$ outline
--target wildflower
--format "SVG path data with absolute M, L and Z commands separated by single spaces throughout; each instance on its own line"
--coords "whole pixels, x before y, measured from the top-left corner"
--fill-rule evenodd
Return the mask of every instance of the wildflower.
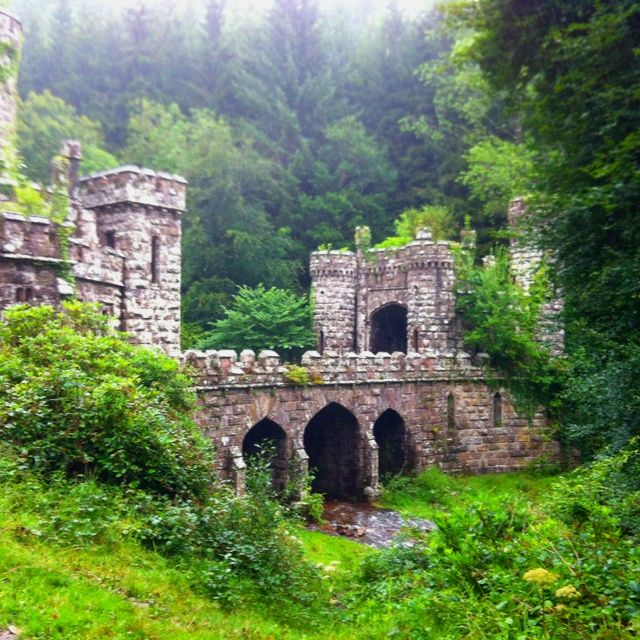
M 561 613 L 567 609 L 567 606 L 563 604 L 556 604 L 554 608 L 556 611 Z
M 573 585 L 567 585 L 556 589 L 555 594 L 557 597 L 570 599 L 579 597 L 579 593 Z
M 558 579 L 557 575 L 543 568 L 536 568 L 528 571 L 523 575 L 523 579 L 528 582 L 531 582 L 540 586 L 546 586 L 554 583 Z

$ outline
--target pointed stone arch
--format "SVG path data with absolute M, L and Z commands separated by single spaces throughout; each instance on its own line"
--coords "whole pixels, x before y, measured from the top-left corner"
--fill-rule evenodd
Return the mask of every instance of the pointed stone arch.
M 304 447 L 308 457 L 309 468 L 314 477 L 312 485 L 313 489 L 329 498 L 339 499 L 360 497 L 363 491 L 362 480 L 362 458 L 360 428 L 357 419 L 354 414 L 339 403 L 331 402 L 315 414 L 305 428 L 303 439 Z
M 270 461 L 273 487 L 279 491 L 283 490 L 287 482 L 288 466 L 287 436 L 282 426 L 266 417 L 259 421 L 246 433 L 242 443 L 242 454 L 245 461 L 249 461 L 251 457 L 271 447 L 273 451 Z
M 374 353 L 383 352 L 393 353 L 394 352 L 407 352 L 407 308 L 403 305 L 394 302 L 382 306 L 377 309 L 371 314 L 370 321 L 370 333 L 369 350 Z
M 409 457 L 408 436 L 404 420 L 396 410 L 389 408 L 380 415 L 374 424 L 373 431 L 374 438 L 378 446 L 378 475 L 380 479 L 387 477 L 404 473 L 409 470 Z

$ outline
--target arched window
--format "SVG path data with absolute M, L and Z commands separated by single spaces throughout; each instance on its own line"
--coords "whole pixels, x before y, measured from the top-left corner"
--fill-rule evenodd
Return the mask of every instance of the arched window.
M 455 398 L 453 393 L 449 393 L 447 397 L 447 430 L 450 432 L 454 431 L 456 426 L 455 409 Z
M 501 427 L 503 420 L 502 398 L 500 393 L 495 393 L 493 400 L 493 422 L 495 427 Z
M 384 352 L 393 353 L 394 351 L 407 353 L 407 311 L 405 307 L 396 303 L 391 303 L 380 308 L 373 313 L 371 317 L 371 328 L 370 349 L 373 353 Z
M 160 244 L 160 240 L 158 236 L 153 236 L 151 244 L 151 280 L 154 284 L 159 282 L 159 262 Z
M 15 295 L 16 299 L 16 302 L 24 302 L 25 298 L 25 295 L 24 290 L 22 287 L 18 287 L 17 286 Z

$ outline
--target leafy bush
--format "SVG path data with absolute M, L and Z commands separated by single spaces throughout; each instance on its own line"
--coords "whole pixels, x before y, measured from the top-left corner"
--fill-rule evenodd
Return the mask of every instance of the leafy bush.
M 227 604 L 245 604 L 259 600 L 272 616 L 285 618 L 287 623 L 306 622 L 305 612 L 315 611 L 320 618 L 330 596 L 318 570 L 303 557 L 302 548 L 286 521 L 284 508 L 275 500 L 267 479 L 263 492 L 258 477 L 252 494 L 239 498 L 215 484 L 212 449 L 188 416 L 193 403 L 189 379 L 179 372 L 177 362 L 159 353 L 129 344 L 93 306 L 70 301 L 60 312 L 50 307 L 10 307 L 0 328 L 0 441 L 0 514 L 22 514 L 14 526 L 16 535 L 80 547 L 135 539 L 169 557 L 190 576 L 194 587 Z M 285 612 L 280 605 L 283 599 L 289 603 Z
M 436 519 L 438 528 L 412 549 L 399 548 L 387 550 L 364 563 L 355 604 L 357 620 L 363 625 L 392 620 L 397 637 L 486 640 L 495 638 L 510 640 L 537 638 L 546 640 L 617 639 L 635 638 L 640 624 L 640 539 L 638 535 L 640 488 L 637 481 L 639 462 L 637 444 L 558 480 L 538 508 L 518 497 L 470 504 L 464 496 L 458 496 L 454 484 L 443 488 L 443 503 L 452 504 L 457 497 L 459 505 Z
M 180 373 L 175 361 L 159 353 L 130 345 L 110 328 L 107 320 L 92 306 L 69 301 L 60 312 L 49 306 L 34 307 L 20 306 L 8 309 L 0 329 L 0 438 L 11 445 L 27 466 L 47 476 L 62 472 L 68 476 L 95 477 L 98 481 L 139 487 L 154 493 L 173 496 L 205 496 L 212 483 L 213 451 L 187 414 L 193 402 L 188 378 Z
M 376 248 L 391 248 L 404 246 L 414 240 L 419 229 L 430 228 L 434 240 L 451 239 L 455 233 L 455 224 L 451 212 L 445 207 L 433 205 L 426 205 L 419 209 L 413 208 L 403 211 L 394 223 L 395 235 L 387 238 L 376 246 Z
M 576 334 L 580 336 L 578 345 L 573 344 L 571 357 L 568 361 L 568 370 L 562 396 L 562 437 L 589 457 L 609 446 L 619 449 L 627 445 L 631 438 L 640 436 L 640 394 L 638 390 L 638 372 L 640 368 L 640 345 L 630 342 L 624 345 L 618 344 L 582 326 L 571 331 L 574 343 Z
M 548 350 L 539 341 L 536 334 L 540 308 L 548 294 L 548 289 L 544 267 L 537 273 L 530 291 L 526 294 L 512 278 L 509 256 L 504 250 L 496 251 L 494 258 L 482 266 L 476 265 L 474 251 L 461 250 L 457 255 L 456 266 L 456 308 L 463 320 L 466 329 L 464 338 L 466 346 L 473 350 L 485 352 L 490 356 L 491 362 L 505 378 L 505 382 L 510 388 L 521 407 L 532 413 L 541 405 L 552 406 L 560 390 L 562 375 L 560 363 L 552 358 Z

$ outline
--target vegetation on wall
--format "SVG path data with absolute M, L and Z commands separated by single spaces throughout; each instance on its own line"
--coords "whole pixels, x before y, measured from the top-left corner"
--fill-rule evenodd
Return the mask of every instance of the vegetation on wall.
M 556 409 L 562 381 L 562 362 L 554 359 L 539 335 L 542 306 L 549 298 L 548 274 L 546 264 L 542 264 L 535 275 L 530 290 L 526 293 L 514 279 L 511 270 L 509 253 L 502 249 L 485 258 L 484 264 L 477 264 L 474 250 L 469 248 L 458 248 L 456 258 L 456 309 L 461 318 L 465 345 L 473 352 L 482 352 L 489 355 L 491 365 L 496 368 L 502 384 L 506 384 L 513 392 L 520 409 L 532 416 L 541 406 L 551 410 Z

